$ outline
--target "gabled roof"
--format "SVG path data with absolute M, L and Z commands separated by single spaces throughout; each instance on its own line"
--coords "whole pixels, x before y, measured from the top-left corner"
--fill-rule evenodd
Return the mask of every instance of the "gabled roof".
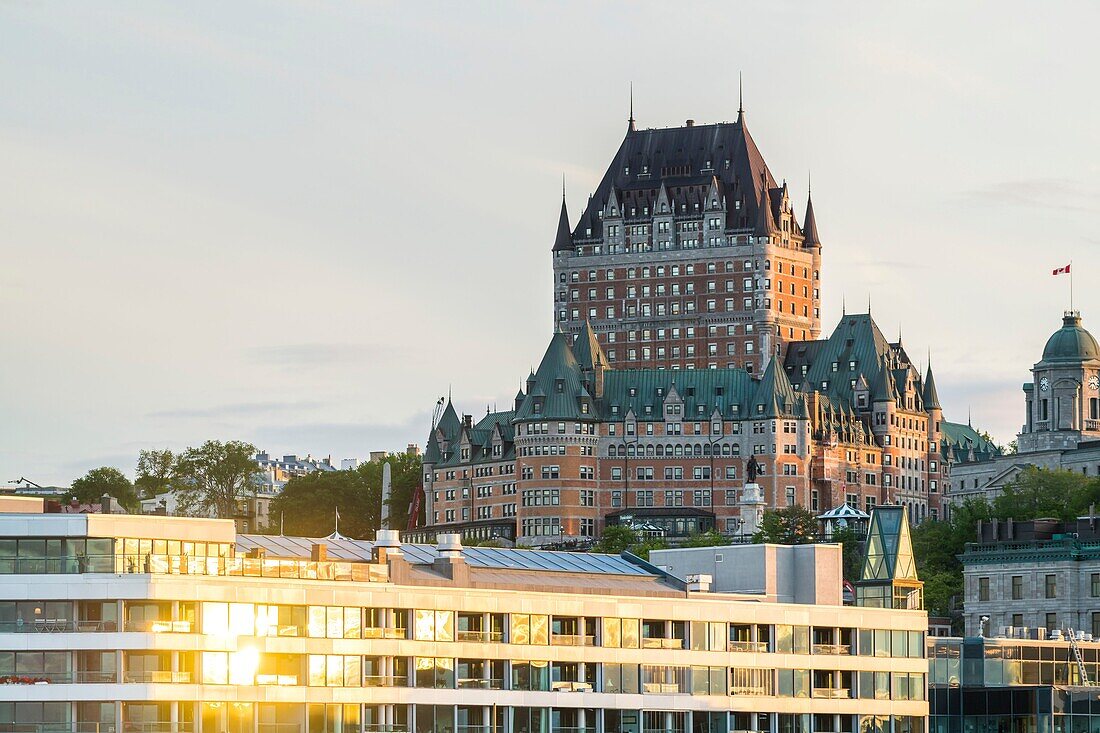
M 941 433 L 943 441 L 941 445 L 941 454 L 944 459 L 949 459 L 957 463 L 973 462 L 989 460 L 1001 454 L 1000 448 L 977 432 L 971 425 L 945 421 L 941 421 Z
M 437 428 L 448 440 L 456 437 L 461 427 L 461 422 L 450 399 L 449 398 L 445 409 L 437 424 Z

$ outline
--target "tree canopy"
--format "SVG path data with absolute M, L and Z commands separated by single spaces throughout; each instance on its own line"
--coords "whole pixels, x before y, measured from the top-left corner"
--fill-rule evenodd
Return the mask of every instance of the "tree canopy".
M 380 524 L 381 512 L 383 463 L 391 464 L 390 528 L 404 528 L 407 522 L 409 506 L 413 492 L 421 480 L 422 462 L 419 456 L 403 454 L 387 455 L 383 460 L 365 463 L 352 470 L 317 472 L 292 478 L 272 503 L 269 510 L 271 525 L 266 531 L 275 533 L 281 530 L 289 535 L 316 537 L 326 536 L 334 531 L 336 509 L 340 512 L 340 534 L 357 539 L 372 539 Z
M 200 516 L 212 515 L 219 518 L 233 518 L 238 512 L 238 501 L 251 495 L 255 487 L 259 469 L 254 459 L 255 449 L 251 444 L 240 441 L 223 442 L 210 440 L 197 448 L 189 447 L 175 458 L 172 474 L 172 484 L 182 513 Z
M 73 480 L 67 499 L 76 499 L 79 503 L 92 504 L 99 503 L 104 495 L 108 495 L 116 500 L 129 511 L 135 511 L 138 505 L 138 499 L 132 483 L 120 470 L 112 467 L 102 467 L 89 470 L 83 477 Z
M 789 545 L 813 543 L 817 541 L 818 528 L 816 516 L 806 508 L 796 504 L 785 508 L 765 510 L 761 526 L 753 536 L 753 543 L 771 543 Z
M 160 450 L 152 449 L 140 451 L 137 464 L 136 477 L 134 484 L 141 498 L 151 498 L 166 492 L 170 489 L 175 465 L 175 455 L 168 449 Z
M 593 552 L 613 554 L 621 554 L 626 551 L 648 560 L 650 551 L 657 549 L 664 549 L 668 547 L 668 543 L 662 538 L 644 538 L 633 528 L 623 525 L 613 525 L 605 528 L 601 537 L 592 547 Z

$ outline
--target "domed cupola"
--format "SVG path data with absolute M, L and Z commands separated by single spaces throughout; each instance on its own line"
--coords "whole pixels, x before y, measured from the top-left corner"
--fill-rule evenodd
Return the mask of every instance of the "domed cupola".
M 1042 361 L 1047 362 L 1077 362 L 1094 359 L 1100 359 L 1100 346 L 1090 332 L 1082 327 L 1080 314 L 1076 311 L 1066 311 L 1063 320 L 1063 326 L 1049 338 L 1044 349 Z

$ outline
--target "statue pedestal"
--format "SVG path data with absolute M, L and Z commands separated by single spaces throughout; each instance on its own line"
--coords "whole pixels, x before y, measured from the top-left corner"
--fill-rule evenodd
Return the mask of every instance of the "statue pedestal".
M 766 505 L 762 487 L 754 481 L 745 485 L 739 504 L 742 522 L 741 533 L 747 536 L 755 534 L 761 527 L 764 509 Z

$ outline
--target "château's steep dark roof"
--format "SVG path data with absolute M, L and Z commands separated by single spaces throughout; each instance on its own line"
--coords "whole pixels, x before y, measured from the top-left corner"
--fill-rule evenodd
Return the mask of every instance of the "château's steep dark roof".
M 725 419 L 748 416 L 750 403 L 757 393 L 757 383 L 744 369 L 726 369 L 672 370 L 650 369 L 611 370 L 605 372 L 604 393 L 600 402 L 603 419 L 620 420 L 632 411 L 638 420 L 663 420 L 665 400 L 672 393 L 683 405 L 682 416 L 684 420 L 706 420 L 717 410 Z
M 582 330 L 578 333 L 573 345 L 573 351 L 578 364 L 584 369 L 592 370 L 597 365 L 607 366 L 607 359 L 587 318 Z
M 931 364 L 929 364 L 924 382 L 923 399 L 925 409 L 941 409 L 941 405 L 939 399 L 932 371 Z
M 600 213 L 610 199 L 644 194 L 644 200 L 653 204 L 663 184 L 675 201 L 691 196 L 690 202 L 702 201 L 715 178 L 727 204 L 727 229 L 751 229 L 757 220 L 762 191 L 779 188 L 741 117 L 738 122 L 639 130 L 629 128 L 621 145 L 573 230 L 573 237 L 582 238 L 586 229 L 591 229 L 594 234 L 600 231 Z M 734 204 L 741 201 L 740 209 Z

